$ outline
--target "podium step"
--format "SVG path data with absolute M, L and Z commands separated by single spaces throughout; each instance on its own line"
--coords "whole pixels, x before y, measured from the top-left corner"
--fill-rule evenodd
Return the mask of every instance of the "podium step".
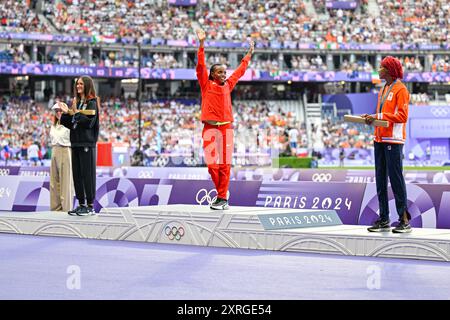
M 96 216 L 79 217 L 57 212 L 39 212 L 35 213 L 9 212 L 0 213 L 0 232 L 22 234 L 63 237 L 74 237 L 92 239 L 133 241 L 219 247 L 223 247 L 298 252 L 320 253 L 340 255 L 416 259 L 442 261 L 450 261 L 450 229 L 414 229 L 410 234 L 378 233 L 369 233 L 365 226 L 345 225 L 265 230 L 257 215 L 288 213 L 311 213 L 315 210 L 250 207 L 233 207 L 226 211 L 213 211 L 206 206 L 184 205 L 165 205 L 163 206 L 128 207 L 122 208 L 105 208 Z

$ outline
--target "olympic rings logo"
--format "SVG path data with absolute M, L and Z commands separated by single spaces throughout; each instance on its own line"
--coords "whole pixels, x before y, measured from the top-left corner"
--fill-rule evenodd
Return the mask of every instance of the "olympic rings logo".
M 187 157 L 183 159 L 183 163 L 188 166 L 196 166 L 198 163 L 196 159 L 195 158 L 191 158 Z
M 216 201 L 217 197 L 217 190 L 215 189 L 210 190 L 209 192 L 205 189 L 201 189 L 197 192 L 196 196 L 196 200 L 197 204 L 201 205 L 205 203 L 209 205 Z M 228 189 L 227 194 L 227 198 L 228 200 L 230 196 L 230 192 Z M 215 196 L 214 194 L 215 192 Z
M 152 171 L 139 171 L 138 174 L 138 178 L 153 178 L 153 176 L 154 172 Z
M 430 110 L 431 113 L 436 117 L 445 117 L 450 113 L 450 109 L 447 107 L 432 107 Z
M 166 167 L 170 161 L 168 157 L 158 157 L 153 161 L 152 165 L 158 167 Z
M 164 230 L 165 235 L 170 239 L 168 240 L 175 240 L 179 241 L 185 235 L 185 231 L 183 227 L 181 226 L 179 227 L 167 225 Z
M 332 177 L 331 173 L 314 173 L 312 177 L 312 181 L 317 182 L 328 182 L 330 181 Z
M 210 190 L 209 192 L 205 189 L 201 189 L 197 192 L 196 196 L 196 200 L 197 204 L 202 205 L 206 200 L 206 203 L 210 205 L 211 204 L 217 199 L 217 190 L 215 189 Z M 214 192 L 216 194 L 213 196 Z

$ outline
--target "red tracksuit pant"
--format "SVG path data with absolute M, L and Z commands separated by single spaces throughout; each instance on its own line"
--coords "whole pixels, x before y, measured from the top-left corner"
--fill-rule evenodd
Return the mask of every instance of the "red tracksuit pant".
M 218 194 L 217 197 L 223 199 L 227 199 L 227 195 L 229 184 L 232 158 L 233 148 L 234 150 L 233 137 L 233 129 L 231 123 L 219 126 L 206 123 L 205 122 L 202 134 L 205 159 L 208 169 L 209 174 L 210 174 L 216 188 Z

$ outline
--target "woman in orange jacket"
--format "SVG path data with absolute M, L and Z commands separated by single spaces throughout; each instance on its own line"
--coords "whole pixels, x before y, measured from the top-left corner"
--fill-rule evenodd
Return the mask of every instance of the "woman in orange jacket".
M 407 209 L 407 196 L 402 164 L 403 156 L 403 146 L 405 142 L 406 134 L 406 125 L 408 117 L 408 110 L 410 95 L 405 85 L 399 80 L 403 78 L 403 70 L 400 61 L 394 57 L 388 56 L 382 60 L 379 72 L 380 79 L 384 79 L 386 83 L 382 90 L 379 92 L 376 115 L 364 115 L 367 124 L 372 124 L 375 119 L 387 120 L 389 124 L 388 128 L 380 127 L 375 127 L 375 137 L 374 142 L 375 160 L 376 182 L 380 216 L 373 226 L 369 227 L 367 231 L 376 232 L 390 231 L 389 209 L 388 198 L 388 175 L 395 199 L 396 208 L 399 219 L 398 225 L 392 231 L 395 233 L 407 233 L 411 232 L 411 227 L 409 223 L 411 216 Z
M 233 119 L 231 97 L 231 93 L 238 81 L 244 74 L 248 65 L 254 50 L 254 42 L 250 41 L 250 48 L 239 66 L 227 80 L 226 75 L 226 66 L 222 64 L 216 64 L 212 65 L 208 74 L 205 62 L 204 42 L 206 38 L 205 32 L 199 28 L 196 32 L 200 43 L 198 51 L 198 59 L 196 68 L 196 72 L 201 91 L 202 100 L 201 107 L 201 120 L 204 125 L 202 134 L 205 159 L 208 169 L 217 191 L 217 197 L 215 201 L 210 204 L 210 208 L 216 210 L 225 210 L 229 208 L 227 195 L 230 177 L 231 166 L 233 147 L 233 130 L 232 125 Z

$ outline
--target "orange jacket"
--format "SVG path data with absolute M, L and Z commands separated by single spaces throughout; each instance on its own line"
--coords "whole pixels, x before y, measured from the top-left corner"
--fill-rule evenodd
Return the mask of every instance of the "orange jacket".
M 202 46 L 198 51 L 198 60 L 196 68 L 196 72 L 199 84 L 200 84 L 202 98 L 201 113 L 201 121 L 233 122 L 231 98 L 231 93 L 238 81 L 244 74 L 249 62 L 250 57 L 246 55 L 239 66 L 227 80 L 226 80 L 224 85 L 220 85 L 214 81 L 208 79 L 208 73 L 205 62 L 205 56 L 204 49 Z
M 397 80 L 389 86 L 385 85 L 378 95 L 378 98 L 376 118 L 389 121 L 389 127 L 386 128 L 382 127 L 375 127 L 375 142 L 385 143 L 404 144 L 406 137 L 406 126 L 408 115 L 408 110 L 410 95 L 405 85 L 399 80 Z M 384 103 L 380 111 L 380 106 L 383 100 Z

